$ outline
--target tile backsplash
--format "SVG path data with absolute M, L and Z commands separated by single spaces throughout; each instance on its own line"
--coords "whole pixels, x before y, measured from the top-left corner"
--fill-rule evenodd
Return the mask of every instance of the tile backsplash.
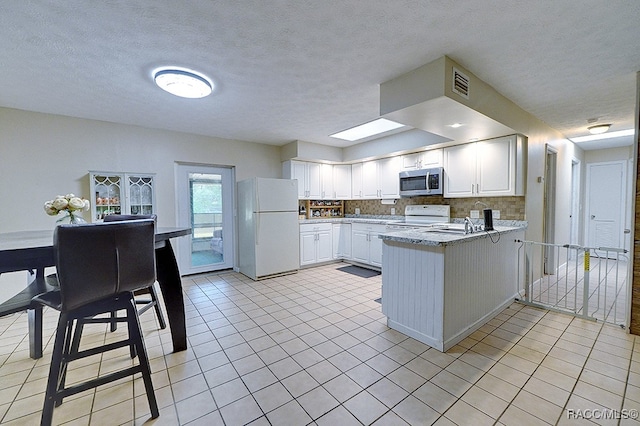
M 482 210 L 486 207 L 480 204 L 474 205 L 478 201 L 484 203 L 494 210 L 500 210 L 500 219 L 505 220 L 525 220 L 525 196 L 501 197 L 463 198 L 446 198 L 439 196 L 429 196 L 427 197 L 422 197 L 400 198 L 395 205 L 391 205 L 381 204 L 381 200 L 345 200 L 345 214 L 355 214 L 355 209 L 360 208 L 360 214 L 367 215 L 391 215 L 391 208 L 395 208 L 395 215 L 402 216 L 407 205 L 426 204 L 442 204 L 451 206 L 451 218 L 463 218 L 470 215 L 470 210 Z

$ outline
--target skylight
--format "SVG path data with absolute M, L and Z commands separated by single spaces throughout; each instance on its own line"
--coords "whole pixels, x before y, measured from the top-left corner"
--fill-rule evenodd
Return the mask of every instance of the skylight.
M 382 118 L 380 118 L 375 120 L 349 129 L 330 135 L 330 137 L 346 140 L 351 142 L 387 132 L 393 130 L 403 127 L 405 125 Z

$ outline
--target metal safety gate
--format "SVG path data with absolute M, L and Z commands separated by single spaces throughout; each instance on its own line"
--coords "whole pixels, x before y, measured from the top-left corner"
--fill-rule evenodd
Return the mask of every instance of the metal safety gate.
M 592 248 L 573 245 L 559 245 L 528 241 L 516 241 L 522 244 L 518 250 L 518 270 L 519 288 L 524 291 L 523 303 L 547 309 L 565 312 L 588 319 L 602 321 L 626 327 L 628 306 L 628 274 L 629 260 L 626 249 L 600 247 Z

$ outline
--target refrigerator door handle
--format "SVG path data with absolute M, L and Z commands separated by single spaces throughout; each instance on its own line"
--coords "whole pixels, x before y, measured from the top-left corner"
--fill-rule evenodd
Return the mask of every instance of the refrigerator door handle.
M 260 231 L 259 233 L 260 223 L 260 214 L 254 213 L 255 217 L 255 225 L 254 229 L 255 235 L 255 241 L 256 245 L 259 245 L 259 239 Z

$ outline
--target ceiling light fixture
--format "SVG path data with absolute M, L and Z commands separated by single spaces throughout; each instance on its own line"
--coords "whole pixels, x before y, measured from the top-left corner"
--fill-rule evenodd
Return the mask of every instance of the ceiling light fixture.
M 631 136 L 635 134 L 635 129 L 630 129 L 626 130 L 618 131 L 604 134 L 599 134 L 577 137 L 570 139 L 575 143 L 586 142 L 590 141 L 607 139 L 614 138 L 618 137 Z
M 612 124 L 599 124 L 592 126 L 588 127 L 588 131 L 593 135 L 601 134 L 607 132 Z
M 454 123 L 449 126 L 452 128 L 458 128 L 463 126 L 463 124 L 461 123 Z
M 351 142 L 368 137 L 380 134 L 403 127 L 406 125 L 382 118 L 348 129 L 328 136 L 335 138 L 346 140 Z
M 202 98 L 207 96 L 212 93 L 213 85 L 209 78 L 202 74 L 189 69 L 176 67 L 164 67 L 153 70 L 153 77 L 156 84 L 162 89 L 176 96 L 187 98 Z

